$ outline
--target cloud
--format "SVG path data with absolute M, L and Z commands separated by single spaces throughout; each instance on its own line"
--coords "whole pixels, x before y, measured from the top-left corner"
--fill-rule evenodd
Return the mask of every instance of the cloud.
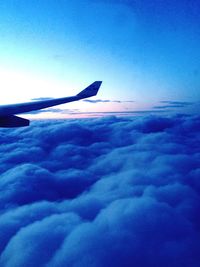
M 85 102 L 92 103 L 133 103 L 136 101 L 130 101 L 132 100 L 128 101 L 116 100 L 100 99 L 95 99 L 93 100 L 87 99 L 82 100 Z
M 173 104 L 169 105 L 157 106 L 152 107 L 155 109 L 166 109 L 170 108 L 168 109 L 173 108 L 181 108 L 185 107 L 185 105 L 181 105 L 177 104 L 179 105 Z
M 139 114 L 142 115 L 146 114 L 150 114 L 165 113 L 165 110 L 157 110 L 151 109 L 153 110 L 129 110 L 115 111 L 95 112 L 89 111 L 91 112 L 77 112 L 77 110 L 72 111 L 70 114 L 73 115 L 83 115 L 83 116 L 91 118 L 94 117 L 111 116 L 125 117 L 126 116 L 135 116 Z M 64 111 L 61 113 L 70 113 Z
M 165 116 L 146 115 L 134 117 L 117 117 L 113 116 L 95 119 L 81 119 L 33 122 L 30 127 L 14 129 L 0 129 L 0 154 L 1 158 L 0 171 L 1 175 L 0 184 L 0 214 L 0 266 L 4 267 L 39 266 L 55 267 L 68 266 L 147 266 L 198 267 L 200 260 L 199 252 L 200 240 L 200 218 L 199 214 L 200 204 L 200 155 L 199 146 L 200 116 L 181 115 Z
M 27 112 L 27 114 L 33 114 L 48 113 L 48 112 L 55 113 L 60 113 L 64 110 L 57 108 L 48 108 L 44 109 L 38 110 Z M 69 111 L 70 113 L 70 110 Z
M 194 104 L 193 103 L 193 102 L 179 101 L 161 101 L 159 102 L 173 105 L 184 105 L 185 106 Z
M 89 100 L 89 99 L 85 99 L 85 100 L 83 100 L 84 102 L 88 102 L 88 103 L 107 103 L 107 102 L 113 102 L 113 101 L 110 100 L 101 100 L 101 99 L 96 99 L 96 100 Z M 115 101 L 114 102 L 115 102 Z
M 96 99 L 94 100 L 87 99 L 83 100 L 84 102 L 93 103 L 132 103 L 136 101 L 128 101 L 114 100 L 106 100 Z
M 180 101 L 161 101 L 159 102 L 166 105 L 160 105 L 152 107 L 155 109 L 161 109 L 159 110 L 163 109 L 178 108 L 184 108 L 190 106 L 191 106 L 195 103 L 192 102 Z

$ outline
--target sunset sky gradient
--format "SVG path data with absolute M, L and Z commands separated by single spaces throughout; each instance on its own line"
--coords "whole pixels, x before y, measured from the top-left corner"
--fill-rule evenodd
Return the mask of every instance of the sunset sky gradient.
M 103 80 L 103 85 L 96 99 L 115 101 L 133 101 L 120 103 L 114 102 L 105 102 L 92 104 L 85 102 L 66 105 L 62 109 L 72 110 L 76 109 L 79 113 L 84 112 L 131 111 L 150 110 L 156 106 L 165 105 L 161 101 L 185 101 L 194 103 L 177 112 L 195 111 L 199 108 L 200 92 L 199 88 L 200 76 L 200 53 L 199 49 L 200 37 L 200 5 L 198 1 L 179 1 L 161 0 L 149 1 L 145 0 L 141 1 L 118 0 L 114 1 L 88 1 L 44 0 L 40 1 L 8 0 L 0 3 L 1 14 L 0 19 L 0 74 L 1 104 L 28 101 L 33 98 L 44 97 L 61 97 L 74 94 L 96 80 Z M 165 112 L 172 109 L 164 107 Z

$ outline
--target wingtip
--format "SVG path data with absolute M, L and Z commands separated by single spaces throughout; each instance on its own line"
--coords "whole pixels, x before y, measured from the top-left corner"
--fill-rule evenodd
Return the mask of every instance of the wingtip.
M 77 95 L 78 97 L 85 98 L 97 95 L 97 94 L 102 83 L 102 81 L 95 81 L 82 91 L 78 94 Z
M 96 91 L 97 92 L 93 95 L 97 95 L 97 94 L 101 86 L 102 82 L 103 81 L 95 81 L 93 84 L 93 86 Z
M 101 86 L 102 82 L 103 81 L 95 81 L 94 83 L 98 84 L 97 85 Z

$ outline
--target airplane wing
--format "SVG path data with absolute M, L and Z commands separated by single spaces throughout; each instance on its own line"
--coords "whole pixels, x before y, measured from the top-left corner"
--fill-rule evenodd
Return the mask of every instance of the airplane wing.
M 100 81 L 96 81 L 90 85 L 79 93 L 77 95 L 61 98 L 47 100 L 43 100 L 31 102 L 15 104 L 3 105 L 0 106 L 0 127 L 13 127 L 28 126 L 29 124 L 29 120 L 15 116 L 16 114 L 20 114 L 33 111 L 42 109 L 62 104 L 75 101 L 94 96 L 97 94 L 102 82 Z

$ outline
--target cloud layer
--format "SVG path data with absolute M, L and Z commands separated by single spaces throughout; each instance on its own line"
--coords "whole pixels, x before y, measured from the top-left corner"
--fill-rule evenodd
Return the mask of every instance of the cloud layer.
M 177 108 L 175 109 L 180 108 L 184 108 L 190 106 L 194 104 L 193 102 L 192 102 L 176 101 L 161 101 L 159 102 L 165 105 L 154 106 L 153 108 L 156 109 L 164 109 Z
M 0 185 L 0 254 L 0 267 L 43 266 L 54 267 L 71 266 L 77 267 L 84 266 L 127 266 L 198 267 L 200 263 L 199 249 L 200 245 L 200 138 L 200 117 L 178 115 L 171 117 L 150 116 L 131 118 L 117 118 L 113 116 L 99 119 L 87 119 L 79 120 L 34 122 L 30 127 L 18 129 L 0 129 L 1 174 Z

